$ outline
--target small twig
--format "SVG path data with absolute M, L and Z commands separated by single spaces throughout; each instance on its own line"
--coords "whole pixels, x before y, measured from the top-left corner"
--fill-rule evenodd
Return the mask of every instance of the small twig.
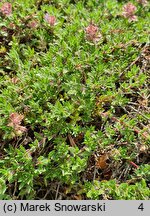
M 130 105 L 138 106 L 140 110 L 141 107 L 142 106 L 138 104 L 140 103 L 128 102 L 129 106 Z M 143 108 L 144 106 L 144 109 L 148 110 L 149 112 L 150 108 L 142 105 Z
M 46 193 L 42 199 L 42 200 L 46 199 L 47 196 L 51 190 L 52 189 L 50 189 L 46 191 Z
M 57 189 L 56 192 L 55 199 L 56 201 L 58 196 L 60 185 L 60 183 L 58 183 Z
M 130 166 L 128 165 L 124 173 L 124 177 L 126 180 L 127 174 L 128 170 L 129 172 Z
M 119 181 L 125 172 L 125 170 L 123 170 L 120 175 L 118 179 Z
M 138 57 L 132 62 L 131 62 L 129 66 L 123 70 L 119 77 L 120 77 L 127 71 L 137 62 L 138 62 L 142 55 L 142 54 L 145 50 L 148 45 L 148 43 L 146 43 L 142 49 Z
M 124 122 L 121 121 L 115 117 L 112 117 L 111 119 L 116 122 L 118 122 L 122 125 L 124 125 L 124 126 L 132 129 L 135 133 L 140 134 L 141 131 L 138 129 L 134 127 L 133 128 Z M 141 137 L 142 136 L 147 139 L 148 139 L 148 135 L 144 133 L 141 133 Z
M 70 134 L 68 134 L 68 138 L 71 146 L 73 147 L 77 146 L 76 145 L 73 139 Z
M 17 181 L 15 181 L 13 194 L 13 199 L 15 196 L 15 194 L 17 190 Z M 16 198 L 15 197 L 15 199 L 16 199 Z
M 19 137 L 18 140 L 16 138 L 16 145 L 15 143 L 14 147 L 17 148 L 19 143 L 22 138 L 23 137 Z
M 140 112 L 140 111 L 129 105 L 127 105 L 127 106 L 136 112 L 141 115 L 146 119 L 149 121 L 149 118 Z
M 96 176 L 97 169 L 95 165 L 94 170 L 93 181 L 95 180 Z
M 134 102 L 130 102 L 129 100 L 128 104 L 139 106 L 139 104 Z
M 128 67 L 123 70 L 122 73 L 121 72 L 119 77 L 123 77 L 121 76 L 127 71 L 140 59 L 141 55 L 140 55 L 132 62 L 131 63 Z
M 135 162 L 130 161 L 129 162 L 134 168 L 138 169 L 140 167 L 134 163 Z
M 128 184 L 132 184 L 137 182 L 138 181 L 142 179 L 141 176 L 139 177 L 135 177 L 137 178 L 130 179 L 126 181 Z

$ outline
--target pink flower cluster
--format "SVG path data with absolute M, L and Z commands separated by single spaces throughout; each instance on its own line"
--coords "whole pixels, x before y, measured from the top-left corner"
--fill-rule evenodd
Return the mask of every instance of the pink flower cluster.
M 7 2 L 5 2 L 0 9 L 0 11 L 3 15 L 8 16 L 12 14 L 12 7 L 11 3 Z
M 97 26 L 93 24 L 90 24 L 87 28 L 86 26 L 85 33 L 86 31 L 86 36 L 87 40 L 95 42 L 98 42 L 102 36 L 99 32 L 99 30 Z
M 21 135 L 22 133 L 27 131 L 27 128 L 23 126 L 21 126 L 21 123 L 24 117 L 25 116 L 17 113 L 11 113 L 9 117 L 9 121 L 10 121 L 8 125 L 6 125 L 12 127 L 17 135 Z
M 127 2 L 127 4 L 123 6 L 123 15 L 124 17 L 129 19 L 129 21 L 137 21 L 137 15 L 136 17 L 135 13 L 137 9 L 136 6 L 129 2 L 128 4 Z
M 54 26 L 56 22 L 56 17 L 54 16 L 50 16 L 47 12 L 44 17 L 45 21 L 49 23 L 51 25 L 49 26 Z

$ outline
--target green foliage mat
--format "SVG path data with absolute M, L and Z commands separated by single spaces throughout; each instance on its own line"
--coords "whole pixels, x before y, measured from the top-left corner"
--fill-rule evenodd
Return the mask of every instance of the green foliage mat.
M 5 1 L 0 1 L 0 199 L 119 199 L 150 199 L 150 147 L 150 110 L 149 106 L 150 72 L 150 49 L 148 36 L 149 32 L 150 8 L 148 2 L 133 0 L 129 6 L 128 1 L 106 0 L 58 0 L 52 1 L 42 0 L 17 0 L 10 4 Z

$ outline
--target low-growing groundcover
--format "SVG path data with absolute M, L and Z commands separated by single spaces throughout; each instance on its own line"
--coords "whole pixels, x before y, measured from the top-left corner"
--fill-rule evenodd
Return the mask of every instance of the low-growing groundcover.
M 1 0 L 0 5 L 0 199 L 117 199 L 150 199 L 150 147 L 150 111 L 149 104 L 150 70 L 149 22 L 150 17 L 148 0 L 140 0 L 127 1 L 119 0 L 27 0 L 5 1 Z

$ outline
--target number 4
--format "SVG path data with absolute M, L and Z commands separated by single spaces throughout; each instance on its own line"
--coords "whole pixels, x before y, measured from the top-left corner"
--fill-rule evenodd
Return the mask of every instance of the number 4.
M 143 203 L 141 203 L 138 208 L 139 210 L 143 211 L 144 210 Z

